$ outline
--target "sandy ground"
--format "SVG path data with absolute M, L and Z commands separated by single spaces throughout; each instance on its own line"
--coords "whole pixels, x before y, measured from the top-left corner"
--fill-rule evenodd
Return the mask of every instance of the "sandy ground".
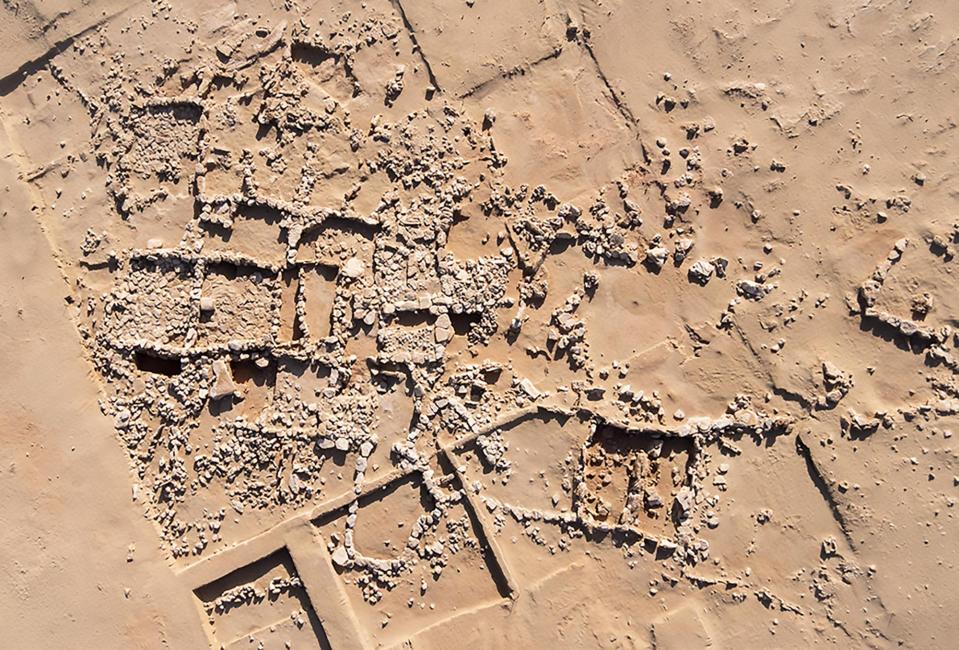
M 2 247 L 2 334 L 0 340 L 0 363 L 4 369 L 0 391 L 4 456 L 0 487 L 0 543 L 3 547 L 3 643 L 9 647 L 203 647 L 201 620 L 190 602 L 190 591 L 177 583 L 151 526 L 131 498 L 126 456 L 116 443 L 111 422 L 97 409 L 98 388 L 64 305 L 67 291 L 39 227 L 8 209 L 0 224 Z M 6 206 L 29 206 L 32 200 L 17 180 L 17 170 L 8 157 L 0 169 Z
M 586 0 L 347 0 L 244 2 L 10 0 L 0 6 L 6 55 L 0 62 L 0 568 L 0 623 L 5 647 L 190 648 L 518 647 L 689 648 L 780 647 L 947 648 L 959 629 L 956 536 L 959 327 L 956 109 L 959 13 L 945 0 L 639 2 Z

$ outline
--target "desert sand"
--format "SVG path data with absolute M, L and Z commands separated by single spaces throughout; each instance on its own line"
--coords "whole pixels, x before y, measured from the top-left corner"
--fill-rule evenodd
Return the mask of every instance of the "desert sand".
M 5 648 L 950 648 L 959 636 L 956 501 L 959 496 L 959 289 L 955 281 L 959 235 L 959 10 L 947 0 L 649 0 L 141 0 L 5 0 L 0 7 L 0 378 L 0 630 Z

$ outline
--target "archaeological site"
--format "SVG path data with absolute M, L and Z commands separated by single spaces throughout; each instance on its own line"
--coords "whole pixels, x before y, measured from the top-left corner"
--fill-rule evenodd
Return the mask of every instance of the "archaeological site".
M 0 390 L 0 647 L 14 649 L 524 649 L 959 648 L 959 38 L 959 4 L 943 0 L 1 0 L 0 10 Z

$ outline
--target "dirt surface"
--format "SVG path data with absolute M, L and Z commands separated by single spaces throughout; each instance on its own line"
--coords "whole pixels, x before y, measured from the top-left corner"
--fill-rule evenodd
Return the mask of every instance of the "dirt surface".
M 345 0 L 246 2 L 5 0 L 0 6 L 0 32 L 7 47 L 0 65 L 0 452 L 0 618 L 5 647 L 190 648 L 526 647 L 693 648 L 783 647 L 948 648 L 959 631 L 956 525 L 959 343 L 957 137 L 958 13 L 947 1 L 641 2 L 585 0 Z

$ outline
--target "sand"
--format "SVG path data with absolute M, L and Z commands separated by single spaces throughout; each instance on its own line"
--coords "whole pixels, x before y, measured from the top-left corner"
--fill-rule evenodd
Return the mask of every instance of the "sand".
M 959 487 L 959 333 L 956 90 L 959 17 L 946 1 L 630 2 L 623 0 L 346 0 L 243 2 L 13 0 L 0 6 L 6 55 L 0 62 L 0 452 L 0 625 L 5 647 L 188 648 L 722 648 L 759 647 L 948 648 L 959 630 L 955 504 Z

